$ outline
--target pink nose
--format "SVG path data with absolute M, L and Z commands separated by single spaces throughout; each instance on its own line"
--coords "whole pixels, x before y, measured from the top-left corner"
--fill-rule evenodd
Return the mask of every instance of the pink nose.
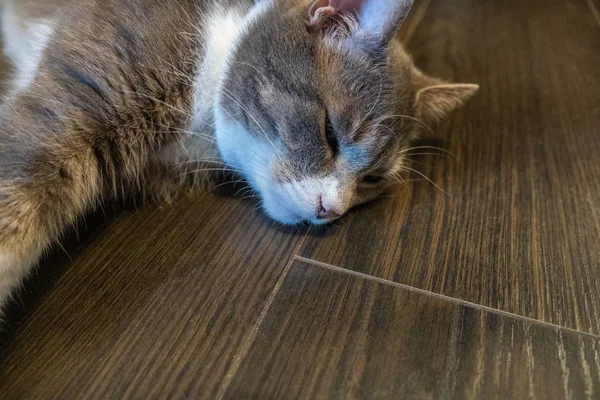
M 337 212 L 334 208 L 330 207 L 328 207 L 323 201 L 321 197 L 320 199 L 320 210 L 317 215 L 318 219 L 330 219 L 337 218 L 341 216 L 341 214 Z

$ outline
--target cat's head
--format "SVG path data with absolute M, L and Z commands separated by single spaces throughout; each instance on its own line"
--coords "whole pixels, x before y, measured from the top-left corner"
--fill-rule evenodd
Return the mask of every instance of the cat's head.
M 394 36 L 410 8 L 412 1 L 396 0 L 317 0 L 310 3 L 285 7 L 264 2 L 256 7 L 228 61 L 228 69 L 223 81 L 215 110 L 218 147 L 225 161 L 243 174 L 260 196 L 265 210 L 273 219 L 285 224 L 308 222 L 321 225 L 338 218 L 354 206 L 374 198 L 393 182 L 406 163 L 406 151 L 423 125 L 434 122 L 462 104 L 477 91 L 477 85 L 449 84 L 426 76 L 417 70 Z

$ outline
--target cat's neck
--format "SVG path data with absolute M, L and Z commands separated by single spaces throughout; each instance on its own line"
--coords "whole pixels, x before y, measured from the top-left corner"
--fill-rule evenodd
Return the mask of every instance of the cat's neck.
M 203 18 L 203 27 L 200 33 L 202 42 L 201 53 L 198 58 L 198 64 L 194 78 L 193 93 L 193 115 L 190 130 L 211 133 L 214 120 L 213 113 L 214 106 L 220 92 L 223 81 L 229 69 L 231 57 L 237 46 L 241 37 L 255 19 L 272 6 L 272 0 L 263 0 L 259 1 L 245 0 L 239 2 L 235 5 L 216 5 Z

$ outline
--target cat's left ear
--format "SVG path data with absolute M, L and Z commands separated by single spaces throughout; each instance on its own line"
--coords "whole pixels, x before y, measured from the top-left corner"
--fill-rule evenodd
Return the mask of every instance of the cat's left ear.
M 315 0 L 309 10 L 310 24 L 323 27 L 339 25 L 344 23 L 344 17 L 349 16 L 358 22 L 358 29 L 354 32 L 360 38 L 375 44 L 386 45 L 394 36 L 409 12 L 414 0 Z
M 413 83 L 415 87 L 415 106 L 417 117 L 429 125 L 438 122 L 449 114 L 463 105 L 478 91 L 480 85 L 465 83 L 450 83 L 434 78 L 429 77 L 423 74 L 415 68 L 413 71 Z

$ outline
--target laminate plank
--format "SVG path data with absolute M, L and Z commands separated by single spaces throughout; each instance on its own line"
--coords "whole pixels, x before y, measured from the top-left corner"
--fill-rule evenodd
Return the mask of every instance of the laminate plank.
M 219 388 L 233 361 L 243 348 L 289 259 L 298 248 L 302 237 L 293 230 L 278 229 L 260 213 L 252 213 L 253 204 L 211 193 L 201 197 L 180 199 L 168 208 L 152 205 L 120 215 L 82 249 L 68 268 L 57 264 L 61 271 L 35 301 L 31 301 L 15 332 L 0 353 L 0 398 L 13 399 L 46 398 L 212 398 Z
M 297 261 L 291 268 L 260 326 L 256 336 L 223 398 L 230 399 L 494 399 L 592 399 L 600 397 L 600 339 L 554 329 L 452 303 L 376 281 Z
M 449 194 L 447 195 L 423 179 L 392 191 L 388 197 L 357 210 L 319 237 L 307 241 L 300 254 L 304 257 L 585 332 L 600 334 L 600 110 L 600 30 L 585 1 L 502 1 L 457 0 L 432 2 L 408 46 L 418 65 L 431 74 L 455 81 L 481 83 L 480 93 L 464 108 L 438 127 L 438 140 L 455 156 L 419 157 L 414 167 Z

